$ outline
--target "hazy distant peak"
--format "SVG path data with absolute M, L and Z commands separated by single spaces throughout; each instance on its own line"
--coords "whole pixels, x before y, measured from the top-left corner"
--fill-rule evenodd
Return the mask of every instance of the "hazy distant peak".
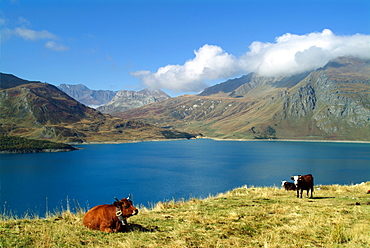
M 128 90 L 122 90 L 118 91 L 116 95 L 114 96 L 112 100 L 105 105 L 98 108 L 98 110 L 104 113 L 110 113 L 120 112 L 140 107 L 154 102 L 160 102 L 165 100 L 171 98 L 170 96 L 161 90 L 151 90 L 147 88 L 137 92 Z
M 82 84 L 73 85 L 69 84 L 61 84 L 57 87 L 60 89 L 64 91 L 64 89 L 68 90 L 72 90 L 72 89 L 76 90 L 85 91 L 89 91 L 90 89 L 86 86 Z
M 78 101 L 86 105 L 93 107 L 99 106 L 103 105 L 107 103 L 114 97 L 116 93 L 115 91 L 105 90 L 92 90 L 90 89 L 86 86 L 82 84 L 73 85 L 69 84 L 61 84 L 58 88 L 66 93 Z

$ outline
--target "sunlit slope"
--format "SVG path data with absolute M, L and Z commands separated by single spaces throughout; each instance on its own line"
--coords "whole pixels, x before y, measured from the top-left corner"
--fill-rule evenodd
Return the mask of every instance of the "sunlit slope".
M 195 131 L 210 137 L 223 138 L 261 138 L 355 140 L 370 140 L 370 61 L 342 57 L 330 62 L 324 67 L 314 71 L 286 77 L 264 77 L 253 74 L 237 79 L 228 81 L 204 90 L 200 95 L 186 95 L 170 99 L 164 102 L 152 104 L 138 109 L 114 114 L 117 116 L 142 120 L 161 126 L 169 126 L 188 131 Z M 239 80 L 245 80 L 244 85 Z M 230 88 L 227 87 L 230 82 Z

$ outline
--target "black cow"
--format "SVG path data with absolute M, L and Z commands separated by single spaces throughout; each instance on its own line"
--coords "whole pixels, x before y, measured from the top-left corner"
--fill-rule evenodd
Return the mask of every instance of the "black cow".
M 286 189 L 284 190 L 296 190 L 296 187 L 294 183 L 285 181 L 282 181 L 282 185 L 280 185 Z

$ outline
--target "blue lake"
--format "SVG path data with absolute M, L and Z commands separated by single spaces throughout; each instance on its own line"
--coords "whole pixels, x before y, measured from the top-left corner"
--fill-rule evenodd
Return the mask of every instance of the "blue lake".
M 48 211 L 66 210 L 67 200 L 73 211 L 78 207 L 88 209 L 96 205 L 114 202 L 114 197 L 121 198 L 126 197 L 129 193 L 133 195 L 135 205 L 150 206 L 159 201 L 194 197 L 202 198 L 246 185 L 251 186 L 280 186 L 281 180 L 290 180 L 291 175 L 312 173 L 315 179 L 315 184 L 354 184 L 370 180 L 370 144 L 366 143 L 261 141 L 218 141 L 206 139 L 184 140 L 117 144 L 79 145 L 84 149 L 71 152 L 59 153 L 13 154 L 0 154 L 0 177 L 1 188 L 0 195 L 1 213 L 12 213 L 22 217 L 26 213 L 42 216 Z

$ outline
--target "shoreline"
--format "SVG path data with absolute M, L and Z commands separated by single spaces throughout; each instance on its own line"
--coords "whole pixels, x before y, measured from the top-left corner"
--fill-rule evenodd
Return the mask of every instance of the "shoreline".
M 226 190 L 222 192 L 218 192 L 214 194 L 208 194 L 208 196 L 202 197 L 196 197 L 196 199 L 201 200 L 213 199 L 227 194 L 233 191 L 243 189 L 262 189 L 281 190 L 287 192 L 284 187 L 275 185 L 265 186 L 258 186 L 250 185 L 244 184 L 246 185 L 241 185 L 237 187 Z M 0 218 L 8 216 L 19 220 L 28 218 L 27 215 L 34 218 L 36 216 L 41 219 L 47 219 L 48 214 L 50 217 L 53 213 L 64 212 L 58 208 L 58 207 L 52 210 L 47 207 L 45 211 L 49 211 L 45 215 L 31 214 L 27 211 L 32 211 L 32 209 L 27 210 L 24 214 L 28 214 L 23 216 L 21 215 L 17 215 L 15 211 L 11 209 L 7 209 L 7 211 L 0 212 Z M 316 192 L 320 191 L 322 188 L 329 187 L 351 187 L 355 188 L 367 185 L 368 183 L 370 186 L 370 181 L 365 180 L 357 183 L 345 184 L 334 183 L 330 184 L 318 184 L 314 185 L 315 191 Z M 154 202 L 148 202 L 149 206 L 145 206 L 145 205 L 141 203 L 137 206 L 140 208 L 146 209 L 150 209 L 150 205 L 155 206 L 156 204 L 167 203 L 174 201 L 177 202 L 191 202 L 193 197 L 189 197 L 185 198 L 184 197 L 176 198 L 174 197 Z M 73 210 L 68 210 L 69 212 L 75 214 L 82 210 L 83 212 L 83 208 L 76 208 Z M 72 203 L 67 198 L 66 205 Z M 78 201 L 78 199 L 70 199 L 73 201 Z M 295 192 L 295 189 L 290 192 Z M 367 194 L 364 190 L 364 194 Z M 348 196 L 344 196 L 345 199 Z
M 189 140 L 185 138 L 180 138 L 182 139 L 160 139 L 136 140 L 118 141 L 94 141 L 79 143 L 72 143 L 74 142 L 67 143 L 65 144 L 74 145 L 72 146 L 79 145 L 86 145 L 95 144 L 99 145 L 102 144 L 119 144 L 132 143 L 149 142 L 164 142 L 168 141 L 185 140 Z
M 68 152 L 78 150 L 78 148 L 70 149 L 71 148 L 66 149 L 60 148 L 62 149 L 38 149 L 20 150 L 4 150 L 0 151 L 0 154 L 18 154 L 35 153 L 46 153 L 63 152 Z
M 164 142 L 168 141 L 189 140 L 187 139 L 155 139 L 151 140 L 138 140 L 116 141 L 93 141 L 89 142 L 77 143 L 71 142 L 66 144 L 73 146 L 74 149 L 41 149 L 19 150 L 0 150 L 0 154 L 18 154 L 33 153 L 56 152 L 68 152 L 78 150 L 83 148 L 78 148 L 79 145 L 93 145 L 116 144 L 134 143 L 147 142 Z M 265 141 L 272 142 L 306 142 L 331 143 L 329 142 L 336 143 L 347 143 L 366 144 L 370 144 L 370 141 L 361 141 L 339 140 L 315 140 L 293 139 L 227 139 L 207 137 L 204 136 L 200 138 L 192 138 L 195 139 L 207 139 L 217 141 L 229 141 L 252 142 L 267 142 Z
M 286 142 L 320 142 L 327 143 L 331 142 L 336 143 L 351 143 L 366 144 L 370 144 L 370 141 L 363 141 L 353 140 L 355 141 L 347 140 L 315 140 L 293 139 L 227 139 L 208 137 L 204 136 L 200 138 L 193 138 L 196 139 L 208 139 L 216 141 L 246 141 L 255 142 L 262 141 L 277 142 L 281 141 Z M 152 140 L 138 140 L 116 141 L 97 141 L 78 143 L 66 143 L 75 146 L 79 145 L 102 144 L 116 144 L 131 143 L 148 142 L 167 141 L 188 140 L 186 139 L 156 139 Z
M 342 140 L 313 140 L 295 139 L 225 139 L 215 138 L 203 137 L 207 139 L 212 139 L 218 141 L 267 141 L 276 142 L 280 141 L 289 142 L 324 142 L 343 143 L 366 143 L 370 144 L 370 141 L 360 141 Z

